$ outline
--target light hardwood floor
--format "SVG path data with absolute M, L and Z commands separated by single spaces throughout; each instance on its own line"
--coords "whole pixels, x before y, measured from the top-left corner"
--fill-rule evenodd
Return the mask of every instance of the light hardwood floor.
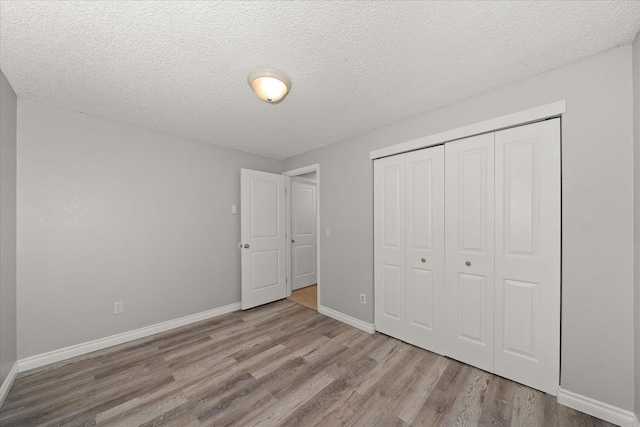
M 291 296 L 287 299 L 317 311 L 317 285 L 313 285 L 304 288 L 298 289 L 293 291 Z
M 555 398 L 499 377 L 379 334 L 370 335 L 287 300 L 241 312 L 237 312 L 97 352 L 19 375 L 0 411 L 0 426 L 144 426 L 305 425 L 332 426 L 337 425 L 380 426 L 421 425 L 605 426 L 609 424 L 557 404 Z

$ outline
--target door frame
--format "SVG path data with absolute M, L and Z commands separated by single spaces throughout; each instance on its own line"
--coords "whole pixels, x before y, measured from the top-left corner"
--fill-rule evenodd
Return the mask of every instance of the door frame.
M 285 186 L 286 190 L 285 197 L 285 212 L 286 210 L 285 220 L 287 247 L 286 251 L 287 255 L 287 297 L 291 296 L 292 290 L 291 257 L 291 246 L 290 241 L 291 237 L 291 177 L 294 177 L 312 172 L 316 172 L 316 234 L 317 238 L 316 245 L 317 295 L 317 306 L 321 307 L 321 270 L 320 266 L 321 260 L 320 217 L 321 213 L 320 204 L 320 164 L 314 164 L 291 170 L 282 173 L 285 177 Z

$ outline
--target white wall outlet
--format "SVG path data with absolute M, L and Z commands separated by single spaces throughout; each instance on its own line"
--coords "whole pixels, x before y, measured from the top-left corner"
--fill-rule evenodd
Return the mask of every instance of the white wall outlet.
M 366 304 L 366 298 L 365 294 L 361 293 L 360 296 L 360 303 L 362 304 Z
M 238 212 L 238 210 L 237 205 L 232 205 L 231 208 L 231 213 L 233 214 L 237 214 Z
M 326 237 L 327 236 L 331 236 L 331 229 L 330 227 L 326 227 L 325 230 Z
M 124 302 L 122 301 L 118 302 L 114 302 L 113 305 L 113 313 L 114 315 L 121 314 L 124 312 Z

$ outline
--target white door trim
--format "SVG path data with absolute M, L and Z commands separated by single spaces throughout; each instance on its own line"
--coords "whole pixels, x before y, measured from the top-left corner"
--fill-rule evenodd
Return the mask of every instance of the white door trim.
M 317 279 L 317 306 L 321 307 L 321 256 L 320 258 L 321 248 L 320 221 L 321 217 L 320 194 L 321 185 L 320 174 L 320 165 L 318 163 L 291 170 L 282 172 L 286 180 L 286 222 L 287 238 L 289 243 L 291 234 L 290 203 L 290 196 L 291 192 L 290 185 L 290 178 L 296 176 L 316 171 L 316 197 L 317 219 L 316 223 L 317 243 L 316 257 Z M 291 295 L 292 278 L 291 277 L 291 261 L 290 244 L 287 244 L 287 296 Z
M 398 144 L 376 150 L 370 152 L 370 159 L 376 159 L 419 149 L 459 139 L 499 130 L 511 127 L 518 126 L 553 117 L 559 116 L 566 111 L 566 103 L 564 99 L 556 102 L 480 122 L 435 134 Z
M 318 163 L 310 165 L 281 173 L 283 174 L 281 175 L 290 176 L 288 177 L 302 175 L 307 173 L 314 172 L 315 171 L 318 175 L 319 171 L 319 165 Z M 316 178 L 317 180 L 317 175 Z
M 296 180 L 300 182 L 304 182 L 316 185 L 316 181 L 313 179 L 303 177 L 299 176 L 295 176 Z

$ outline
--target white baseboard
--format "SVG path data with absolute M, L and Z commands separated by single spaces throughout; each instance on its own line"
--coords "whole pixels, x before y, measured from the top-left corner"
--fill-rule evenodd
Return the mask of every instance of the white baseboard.
M 375 328 L 373 324 L 367 323 L 355 318 L 344 314 L 329 308 L 322 306 L 318 306 L 318 312 L 322 314 L 335 319 L 371 334 L 375 333 Z
M 199 313 L 145 327 L 80 344 L 75 345 L 22 359 L 17 362 L 18 368 L 18 372 L 22 372 L 47 365 L 92 352 L 153 335 L 162 332 L 215 317 L 235 311 L 240 310 L 242 304 L 238 303 L 234 303 L 225 306 Z
M 625 410 L 600 401 L 571 392 L 560 388 L 558 392 L 557 399 L 558 403 L 598 418 L 623 427 L 635 427 L 640 426 L 638 419 L 632 411 Z
M 1 408 L 18 373 L 18 362 L 15 362 L 12 367 L 7 376 L 3 382 L 0 387 L 0 408 Z

